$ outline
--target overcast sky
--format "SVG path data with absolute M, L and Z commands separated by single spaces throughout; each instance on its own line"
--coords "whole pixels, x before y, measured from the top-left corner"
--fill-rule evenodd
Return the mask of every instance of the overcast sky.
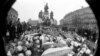
M 47 2 L 49 7 L 49 12 L 52 11 L 54 12 L 54 18 L 58 21 L 62 19 L 65 15 L 72 11 L 82 8 L 83 7 L 81 6 L 86 7 L 89 5 L 84 1 L 86 0 L 17 0 L 13 6 L 13 8 L 15 8 L 18 12 L 19 16 L 17 17 L 19 17 L 21 21 L 26 21 L 31 18 L 33 20 L 37 20 L 38 18 L 38 12 L 39 14 L 40 10 L 44 10 L 44 7 Z

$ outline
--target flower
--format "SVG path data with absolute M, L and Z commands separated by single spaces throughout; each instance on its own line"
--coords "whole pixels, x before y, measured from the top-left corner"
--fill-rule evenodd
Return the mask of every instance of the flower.
M 28 50 L 24 53 L 28 56 L 29 56 L 33 53 L 29 50 Z
M 36 40 L 36 43 L 40 43 L 40 41 L 38 40 Z
M 24 56 L 24 54 L 23 53 L 19 53 L 18 56 Z
M 22 51 L 23 48 L 20 44 L 18 47 L 17 45 L 17 50 L 20 51 Z
M 87 54 L 90 54 L 91 52 L 90 48 L 89 50 L 88 48 L 86 51 Z
M 9 50 L 7 53 L 7 56 L 12 56 L 11 52 Z

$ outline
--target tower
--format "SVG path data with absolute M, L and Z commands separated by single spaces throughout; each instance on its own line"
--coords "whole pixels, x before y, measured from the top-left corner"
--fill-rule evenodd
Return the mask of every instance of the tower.
M 43 17 L 43 14 L 42 9 L 39 13 L 38 17 L 41 18 Z
M 48 8 L 49 10 L 48 4 L 47 2 L 44 8 L 44 12 L 43 15 L 44 19 L 49 19 L 49 13 Z
M 51 24 L 56 25 L 57 23 L 57 21 L 53 18 L 54 14 L 52 10 L 50 13 L 50 18 Z
M 50 15 L 50 19 L 54 19 L 53 16 L 53 12 L 51 11 Z
M 43 20 L 43 12 L 42 9 L 39 13 L 38 18 L 39 16 L 39 23 L 43 22 L 44 18 Z
M 51 24 L 54 24 L 53 13 L 51 10 L 50 14 L 50 18 Z
M 49 6 L 48 8 L 48 4 L 47 2 L 44 8 L 44 11 L 47 12 L 48 12 Z

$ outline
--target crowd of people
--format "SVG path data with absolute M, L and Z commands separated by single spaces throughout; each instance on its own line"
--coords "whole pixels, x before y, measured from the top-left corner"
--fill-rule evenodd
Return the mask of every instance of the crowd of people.
M 96 45 L 96 44 L 89 41 L 85 36 L 83 37 L 79 35 L 75 32 L 73 32 L 69 31 L 64 33 L 65 34 L 64 36 L 66 37 L 64 37 L 60 34 L 57 33 L 56 35 L 56 33 L 52 34 L 50 34 L 46 32 L 33 30 L 29 30 L 31 31 L 26 31 L 21 35 L 19 39 L 16 38 L 8 43 L 5 47 L 6 47 L 6 52 L 8 56 L 47 56 L 47 54 L 52 53 L 51 51 L 47 51 L 48 49 L 53 48 L 54 48 L 52 51 L 55 49 L 55 51 L 57 47 L 58 49 L 57 48 L 58 52 L 60 47 L 61 50 L 64 50 L 64 48 L 68 48 L 72 51 L 70 51 L 71 53 L 66 54 L 69 56 L 93 56 Z M 50 29 L 50 27 L 49 30 L 51 31 L 48 31 L 48 32 L 52 31 Z M 48 28 L 47 30 L 46 30 L 47 32 Z

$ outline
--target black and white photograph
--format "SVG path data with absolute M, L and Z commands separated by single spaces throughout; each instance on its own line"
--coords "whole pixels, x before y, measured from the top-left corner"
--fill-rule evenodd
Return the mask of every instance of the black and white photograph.
M 1 40 L 0 47 L 0 56 L 4 55 L 9 56 L 95 56 L 96 53 L 98 48 L 99 32 L 99 27 L 97 18 L 95 14 L 94 10 L 92 10 L 92 6 L 90 5 L 92 0 L 91 1 L 89 0 L 3 0 L 3 2 L 0 1 L 0 22 L 0 42 Z

